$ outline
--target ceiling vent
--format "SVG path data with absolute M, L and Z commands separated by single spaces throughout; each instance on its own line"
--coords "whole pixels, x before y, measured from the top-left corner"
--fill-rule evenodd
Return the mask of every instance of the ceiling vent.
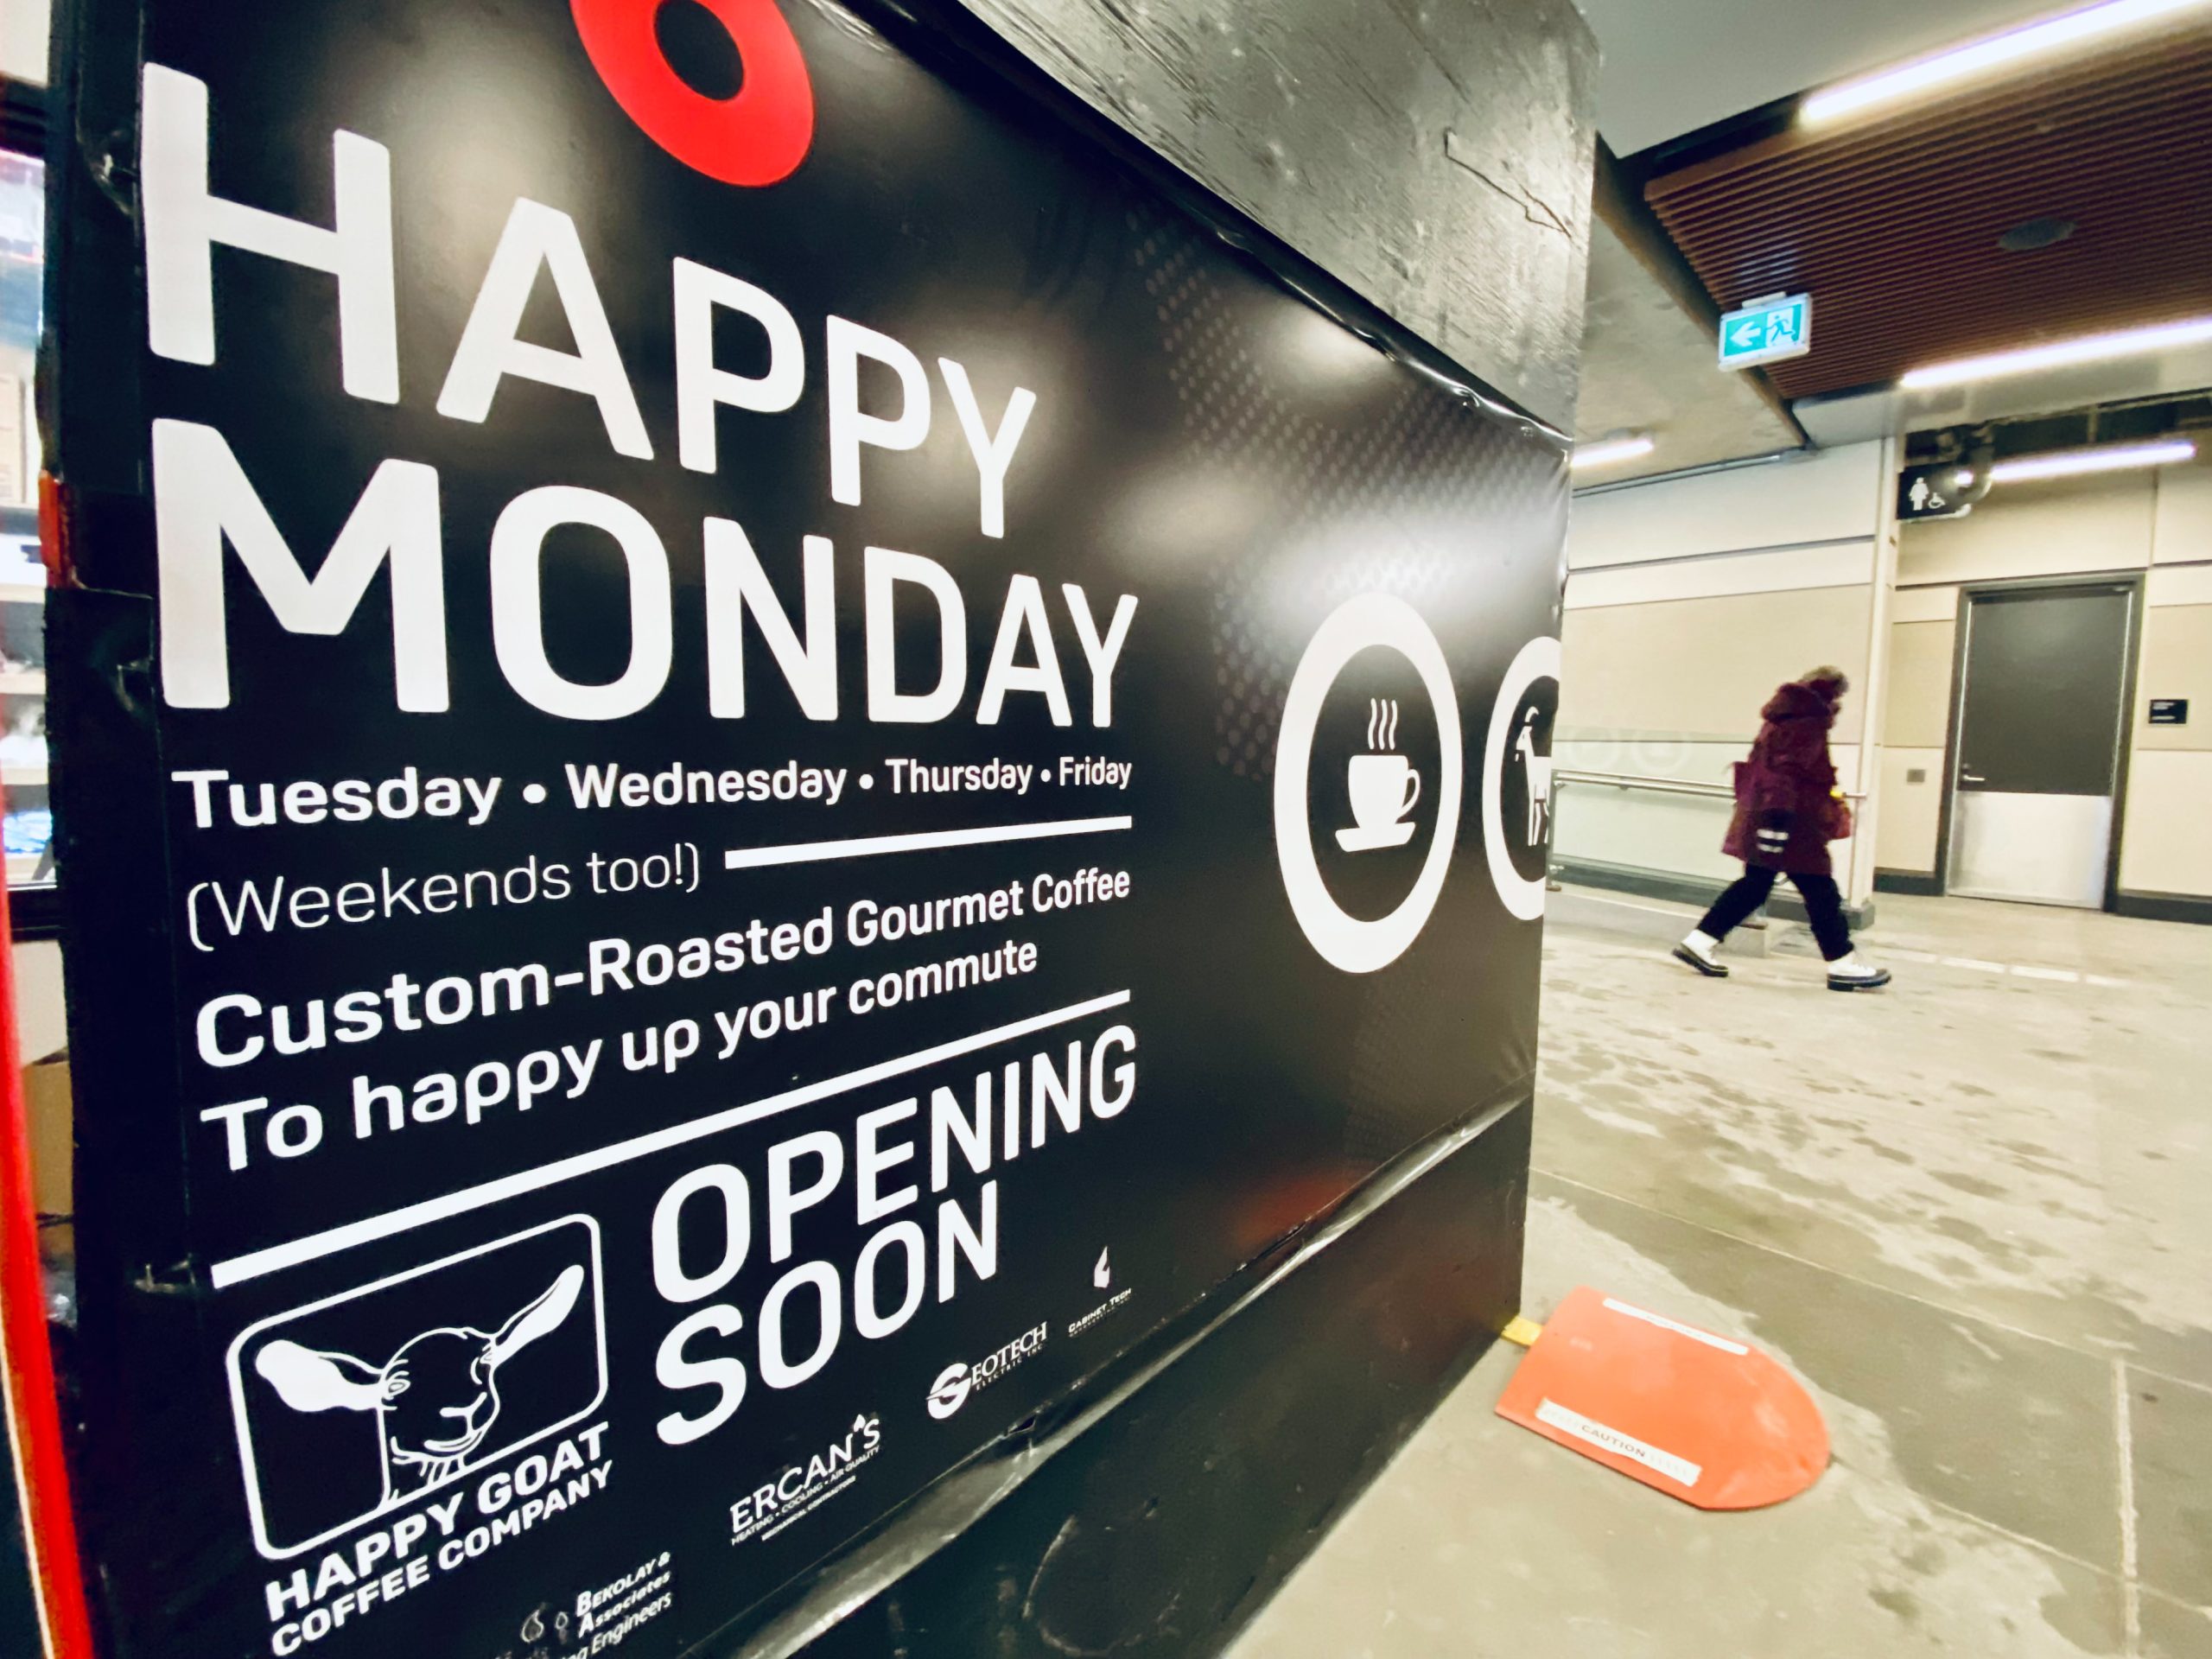
M 2044 216 L 2029 219 L 2011 228 L 1998 238 L 1998 246 L 2005 251 L 2016 253 L 2039 251 L 2063 242 L 2073 234 L 2077 226 L 2074 220 L 2051 216 Z

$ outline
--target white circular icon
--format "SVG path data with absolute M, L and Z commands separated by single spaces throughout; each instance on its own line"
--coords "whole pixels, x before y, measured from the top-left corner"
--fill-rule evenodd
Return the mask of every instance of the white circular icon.
M 1326 962 L 1347 973 L 1372 973 L 1398 958 L 1419 935 L 1441 893 L 1455 842 L 1463 791 L 1464 760 L 1456 696 L 1443 650 L 1420 614 L 1395 596 L 1366 594 L 1345 602 L 1323 621 L 1292 677 L 1276 755 L 1274 810 L 1279 863 L 1292 909 L 1306 937 Z M 1391 913 L 1371 921 L 1354 918 L 1336 903 L 1322 878 L 1314 852 L 1307 798 L 1313 752 L 1320 714 L 1329 692 L 1349 660 L 1371 645 L 1394 649 L 1414 667 L 1435 712 L 1440 759 L 1433 837 L 1419 875 L 1407 896 Z M 1392 753 L 1355 755 L 1347 787 L 1358 823 L 1338 832 L 1339 843 L 1352 851 L 1403 843 L 1411 834 L 1393 835 L 1395 825 L 1420 799 L 1419 772 Z M 1395 741 L 1395 711 L 1387 741 Z
M 1561 654 L 1558 639 L 1541 636 L 1528 642 L 1516 655 L 1504 676 L 1487 732 L 1482 785 L 1483 835 L 1490 870 L 1500 898 L 1509 912 L 1519 919 L 1534 920 L 1543 915 L 1547 889 L 1544 877 L 1525 878 L 1514 865 L 1506 838 L 1510 828 L 1503 823 L 1503 785 L 1509 748 L 1526 768 L 1529 814 L 1526 824 L 1510 827 L 1526 846 L 1539 847 L 1545 838 L 1552 797 L 1552 760 L 1535 753 L 1530 722 L 1522 722 L 1522 731 L 1514 729 L 1523 697 L 1538 680 L 1559 678 Z

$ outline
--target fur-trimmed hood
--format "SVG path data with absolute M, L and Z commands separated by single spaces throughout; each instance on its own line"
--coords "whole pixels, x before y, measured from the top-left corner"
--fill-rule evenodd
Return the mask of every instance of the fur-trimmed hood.
M 1793 682 L 1782 684 L 1762 709 L 1762 719 L 1770 721 L 1817 721 L 1824 729 L 1833 725 L 1837 715 L 1837 695 L 1833 683 L 1823 681 L 1809 683 Z

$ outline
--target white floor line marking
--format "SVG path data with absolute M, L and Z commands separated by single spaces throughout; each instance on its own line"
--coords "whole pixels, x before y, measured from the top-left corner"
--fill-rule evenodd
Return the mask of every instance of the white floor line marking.
M 729 1128 L 776 1115 L 1128 1003 L 1132 994 L 1123 989 L 957 1039 L 505 1177 L 218 1262 L 209 1274 L 218 1289 L 628 1161 L 715 1134 Z
M 1946 956 L 1899 946 L 1887 949 L 1885 954 L 1893 960 L 1942 965 L 2058 982 L 2083 983 L 2106 988 L 2124 988 L 2130 982 L 2100 975 L 2071 969 Z
M 1892 961 L 1952 967 L 2056 982 L 2082 983 L 2108 988 L 2125 988 L 2129 982 L 2075 970 L 2025 964 L 2011 964 L 1981 959 L 1942 957 L 1935 953 L 1902 947 L 1878 947 L 1878 953 Z
M 2138 1659 L 2141 1650 L 2141 1611 L 2138 1568 L 2138 1519 L 2133 1464 L 2132 1401 L 2125 1362 L 2115 1357 L 2112 1362 L 2116 1438 L 2118 1452 L 2118 1492 L 2125 1639 L 2124 1652 L 2127 1659 Z
M 2012 964 L 1984 959 L 1951 957 L 1904 946 L 1883 947 L 1877 938 L 1873 942 L 1878 953 L 1893 961 L 1953 967 L 2056 982 L 2081 983 L 2104 988 L 2126 988 L 2132 982 L 2088 972 L 2028 964 Z M 1618 907 L 1669 915 L 1686 914 L 1620 900 L 1605 899 Z M 1801 926 L 1784 924 L 1802 937 L 1808 931 Z
M 899 852 L 988 844 L 1126 830 L 1133 828 L 1133 817 L 1119 816 L 990 826 L 953 830 L 890 835 L 727 850 L 723 867 L 733 870 L 861 857 Z

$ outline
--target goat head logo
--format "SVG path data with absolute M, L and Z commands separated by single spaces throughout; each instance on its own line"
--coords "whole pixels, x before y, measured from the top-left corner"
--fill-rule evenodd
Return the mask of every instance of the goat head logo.
M 563 1268 L 548 1289 L 516 1312 L 494 1332 L 467 1326 L 441 1326 L 421 1332 L 378 1365 L 346 1353 L 317 1351 L 285 1338 L 270 1341 L 254 1357 L 253 1368 L 293 1410 L 307 1413 L 346 1410 L 377 1414 L 385 1505 L 452 1479 L 486 1441 L 502 1408 L 497 1379 L 500 1369 L 530 1344 L 561 1326 L 573 1312 L 586 1281 L 582 1266 Z

